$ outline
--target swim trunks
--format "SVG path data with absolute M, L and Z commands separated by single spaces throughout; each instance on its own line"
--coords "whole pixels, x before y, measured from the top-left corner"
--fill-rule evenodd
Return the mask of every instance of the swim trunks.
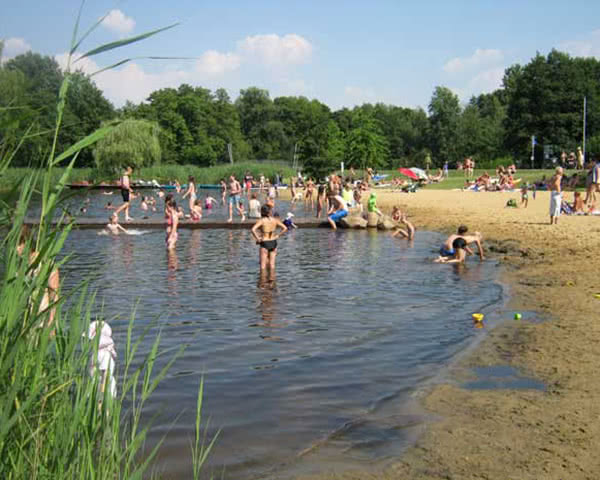
M 448 250 L 444 247 L 446 246 L 442 246 L 439 251 L 440 255 L 443 256 L 454 256 L 455 254 L 455 253 L 454 249 L 450 249 Z
M 121 189 L 121 194 L 124 202 L 129 202 L 130 200 L 130 191 L 127 189 Z
M 270 252 L 274 251 L 277 247 L 277 241 L 275 240 L 268 240 L 260 242 L 260 247 L 265 249 L 269 252 Z
M 229 198 L 229 203 L 234 205 L 238 205 L 240 201 L 240 195 L 238 194 L 234 194 L 236 195 L 230 195 Z
M 336 212 L 335 212 L 330 215 L 329 214 L 329 218 L 335 222 L 347 216 L 348 215 L 348 211 L 346 210 L 340 210 Z

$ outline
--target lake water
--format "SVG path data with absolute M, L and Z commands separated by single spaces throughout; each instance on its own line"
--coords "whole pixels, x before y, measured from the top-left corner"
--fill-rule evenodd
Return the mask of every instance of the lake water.
M 392 238 L 388 233 L 373 231 L 333 231 L 325 229 L 304 229 L 291 232 L 280 240 L 275 284 L 261 285 L 258 274 L 258 250 L 248 230 L 181 230 L 175 254 L 165 252 L 163 230 L 153 230 L 140 235 L 111 237 L 89 230 L 73 231 L 64 250 L 75 255 L 61 271 L 67 290 L 89 276 L 97 295 L 97 304 L 111 320 L 120 360 L 123 356 L 127 323 L 134 304 L 138 302 L 135 324 L 138 333 L 154 321 L 162 330 L 162 348 L 188 346 L 148 403 L 148 417 L 161 412 L 150 437 L 151 444 L 167 434 L 157 467 L 167 478 L 191 478 L 190 444 L 193 438 L 196 395 L 201 376 L 205 381 L 204 419 L 210 418 L 208 436 L 221 432 L 206 469 L 220 479 L 285 479 L 301 473 L 327 472 L 376 464 L 398 454 L 422 420 L 411 396 L 426 382 L 441 373 L 451 360 L 484 331 L 473 328 L 470 313 L 495 309 L 502 300 L 502 289 L 495 281 L 495 263 L 471 261 L 465 269 L 430 262 L 443 238 L 437 233 L 418 231 L 414 243 Z M 105 213 L 102 208 L 105 198 L 93 194 L 89 212 Z M 152 334 L 138 355 L 148 353 L 153 338 Z M 283 215 L 291 207 L 279 204 Z M 157 368 L 169 357 L 159 357 Z M 222 207 L 212 214 L 223 216 Z

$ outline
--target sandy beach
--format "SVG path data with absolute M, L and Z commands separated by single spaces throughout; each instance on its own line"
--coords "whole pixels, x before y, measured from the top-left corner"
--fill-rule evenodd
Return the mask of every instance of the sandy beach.
M 432 479 L 594 479 L 600 477 L 600 457 L 596 453 L 600 446 L 600 381 L 596 371 L 600 361 L 600 326 L 596 314 L 600 300 L 593 295 L 600 292 L 595 273 L 600 217 L 562 216 L 557 226 L 549 226 L 549 192 L 538 192 L 536 200 L 530 199 L 528 208 L 504 208 L 508 198 L 520 199 L 518 193 L 482 193 L 422 190 L 415 194 L 378 191 L 378 206 L 387 211 L 397 204 L 405 211 L 418 229 L 451 232 L 461 223 L 484 234 L 486 252 L 500 262 L 502 280 L 509 284 L 510 298 L 508 308 L 518 311 L 535 311 L 546 321 L 538 322 L 508 320 L 493 330 L 473 352 L 460 359 L 451 369 L 448 382 L 433 386 L 423 393 L 422 404 L 436 419 L 425 430 L 415 445 L 384 472 L 374 473 L 357 472 L 343 474 L 333 478 Z M 545 383 L 547 390 L 467 390 L 460 387 L 460 381 L 470 374 L 472 366 L 509 365 Z M 573 193 L 566 193 L 567 200 L 571 201 Z

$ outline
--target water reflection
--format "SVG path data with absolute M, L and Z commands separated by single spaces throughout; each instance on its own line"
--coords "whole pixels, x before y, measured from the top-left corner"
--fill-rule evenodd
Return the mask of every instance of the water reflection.
M 63 267 L 66 291 L 93 270 L 97 275 L 91 286 L 98 289 L 98 311 L 104 302 L 107 311 L 124 314 L 112 322 L 115 341 L 122 357 L 128 314 L 139 299 L 134 329 L 144 329 L 159 315 L 166 313 L 168 334 L 163 337 L 162 349 L 176 347 L 193 336 L 194 340 L 174 368 L 181 375 L 168 375 L 146 406 L 149 417 L 176 401 L 178 409 L 166 408 L 149 437 L 149 447 L 159 441 L 166 430 L 172 431 L 165 446 L 172 455 L 159 466 L 168 478 L 189 478 L 188 438 L 192 437 L 198 380 L 204 373 L 206 394 L 203 409 L 210 418 L 209 437 L 219 428 L 223 431 L 206 467 L 220 477 L 225 466 L 225 479 L 286 478 L 284 471 L 309 446 L 318 444 L 319 461 L 345 466 L 358 458 L 370 461 L 390 453 L 389 445 L 405 435 L 402 424 L 394 427 L 394 434 L 374 419 L 385 399 L 400 408 L 414 389 L 436 372 L 479 331 L 467 320 L 471 313 L 500 299 L 501 290 L 490 281 L 495 271 L 493 264 L 470 260 L 467 268 L 452 269 L 431 263 L 432 246 L 441 244 L 442 236 L 420 231 L 414 244 L 405 243 L 381 232 L 314 230 L 301 229 L 283 236 L 278 246 L 277 277 L 259 274 L 258 248 L 247 230 L 182 230 L 176 250 L 167 253 L 163 230 L 132 237 L 98 236 L 94 231 L 74 231 L 67 241 L 66 250 L 80 253 Z M 364 449 L 365 436 L 382 439 L 376 448 Z M 370 428 L 343 429 L 343 425 L 356 425 L 357 418 Z M 147 354 L 152 346 L 147 342 L 139 346 L 139 356 Z M 168 358 L 159 357 L 155 368 L 162 368 Z M 396 417 L 392 407 L 385 417 Z

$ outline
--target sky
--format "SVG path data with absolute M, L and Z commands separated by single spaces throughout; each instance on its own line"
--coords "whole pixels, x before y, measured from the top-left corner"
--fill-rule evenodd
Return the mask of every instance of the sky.
M 92 78 L 114 106 L 120 107 L 128 100 L 137 103 L 144 101 L 152 91 L 185 83 L 210 89 L 225 88 L 234 100 L 244 88 L 255 86 L 269 90 L 272 98 L 283 95 L 304 96 L 322 101 L 333 109 L 377 102 L 407 107 L 427 107 L 436 86 L 446 86 L 455 92 L 464 103 L 472 96 L 493 91 L 500 86 L 505 68 L 516 63 L 526 64 L 537 52 L 544 54 L 555 48 L 575 56 L 594 56 L 600 59 L 600 2 L 589 0 L 553 1 L 474 0 L 468 1 L 356 0 L 222 0 L 122 1 L 89 0 L 83 7 L 80 35 L 106 14 L 105 19 L 79 47 L 73 59 L 101 44 L 137 35 L 178 22 L 178 26 L 141 42 L 72 63 L 72 67 L 90 74 L 126 58 L 154 56 L 187 58 L 160 60 L 135 59 L 114 70 L 105 71 Z M 54 57 L 65 68 L 80 1 L 75 0 L 7 0 L 1 10 L 0 38 L 5 40 L 4 60 L 29 50 Z

